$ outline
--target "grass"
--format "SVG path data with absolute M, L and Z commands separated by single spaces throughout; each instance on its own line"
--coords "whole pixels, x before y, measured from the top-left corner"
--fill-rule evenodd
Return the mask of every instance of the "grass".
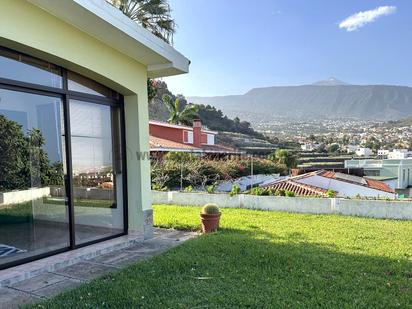
M 63 199 L 52 199 L 48 197 L 43 198 L 23 203 L 10 205 L 6 205 L 0 208 L 0 224 L 13 224 L 29 222 L 33 221 L 33 206 L 39 203 L 55 205 L 66 205 L 66 201 Z M 75 207 L 82 207 L 105 208 L 109 208 L 113 205 L 113 201 L 105 200 L 78 199 L 77 199 L 74 200 Z
M 222 209 L 221 231 L 216 234 L 201 236 L 163 254 L 106 276 L 38 305 L 43 308 L 311 308 L 315 307 L 334 308 L 412 308 L 412 222 L 391 220 L 380 220 L 340 216 L 310 215 L 235 209 Z M 155 225 L 162 227 L 193 230 L 199 229 L 199 208 L 167 206 L 154 206 Z
M 0 224 L 13 224 L 24 223 L 29 222 L 33 220 L 32 206 L 31 202 L 26 202 L 28 203 L 24 203 L 12 205 L 8 206 L 9 207 L 0 208 Z
M 114 205 L 112 200 L 106 200 L 86 199 L 82 199 L 76 198 L 75 197 L 74 202 L 75 207 L 84 207 L 105 208 L 110 208 Z M 46 197 L 43 198 L 43 203 L 46 204 L 62 205 L 66 205 L 67 202 L 63 199 L 58 199 Z

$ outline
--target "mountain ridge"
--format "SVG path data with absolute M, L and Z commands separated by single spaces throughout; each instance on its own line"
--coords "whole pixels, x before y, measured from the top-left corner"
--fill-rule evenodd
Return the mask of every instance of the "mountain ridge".
M 397 120 L 412 115 L 412 88 L 407 86 L 375 85 L 351 85 L 346 83 L 337 85 L 321 85 L 277 86 L 254 88 L 242 95 L 219 96 L 209 97 L 188 97 L 188 101 L 199 104 L 209 104 L 218 108 L 224 112 L 233 114 L 237 111 L 246 112 L 253 106 L 253 112 L 269 113 L 284 117 L 293 118 L 310 117 L 318 119 L 325 118 L 356 118 L 380 120 Z

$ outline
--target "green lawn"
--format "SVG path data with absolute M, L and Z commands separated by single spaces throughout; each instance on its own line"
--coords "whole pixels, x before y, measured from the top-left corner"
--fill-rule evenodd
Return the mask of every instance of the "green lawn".
M 338 216 L 291 214 L 287 213 L 232 209 L 222 209 L 221 232 L 191 240 L 166 253 L 109 275 L 61 295 L 40 305 L 47 308 L 257 308 L 311 308 L 315 307 L 334 308 L 412 308 L 412 222 L 389 220 L 380 220 Z M 195 230 L 199 228 L 199 208 L 187 207 L 154 206 L 156 226 Z

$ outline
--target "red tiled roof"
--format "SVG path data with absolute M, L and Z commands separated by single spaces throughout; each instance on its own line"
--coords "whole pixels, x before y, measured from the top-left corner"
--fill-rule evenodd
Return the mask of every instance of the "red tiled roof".
M 381 181 L 369 179 L 364 177 L 360 177 L 351 175 L 347 175 L 349 176 L 355 180 L 359 179 L 364 181 L 364 183 L 363 183 L 356 181 L 352 181 L 349 179 L 342 178 L 337 176 L 337 173 L 332 171 L 325 171 L 323 170 L 318 172 L 318 175 L 324 177 L 333 179 L 337 179 L 341 181 L 351 183 L 353 184 L 371 188 L 372 189 L 374 189 L 390 193 L 395 193 L 395 190 L 391 188 L 385 183 Z
M 153 136 L 150 136 L 149 143 L 150 141 L 150 151 L 180 151 L 193 152 L 216 153 L 222 153 L 231 154 L 240 153 L 236 149 L 231 147 L 220 145 L 204 145 L 200 148 L 194 146 L 190 144 L 181 143 Z
M 332 171 L 321 171 L 318 175 L 323 177 L 335 179 L 346 182 L 371 188 L 374 189 L 390 193 L 394 193 L 396 192 L 385 183 L 381 181 L 369 179 L 367 178 L 350 175 L 353 179 L 362 179 L 366 182 L 364 183 L 356 182 L 349 179 L 345 179 L 337 177 L 337 173 L 336 173 Z
M 216 145 L 202 145 L 201 149 L 202 148 L 205 152 L 211 152 L 228 153 L 240 153 L 239 151 L 234 148 L 231 147 L 218 144 L 214 144 Z
M 300 183 L 294 181 L 289 179 L 290 180 L 285 180 L 276 182 L 265 186 L 265 187 L 269 187 L 278 190 L 284 189 L 295 193 L 296 196 L 313 196 L 320 197 L 318 196 L 326 197 L 327 190 L 318 187 Z
M 162 150 L 166 151 L 175 150 L 196 151 L 200 151 L 200 149 L 191 145 L 177 142 L 157 137 L 151 136 L 150 137 L 149 141 L 150 145 L 150 149 L 153 150 L 162 151 Z
M 320 170 L 318 171 L 311 172 L 304 174 L 300 175 L 289 178 L 288 180 L 297 183 L 297 179 L 298 180 L 315 176 L 319 176 L 353 184 L 366 187 L 373 189 L 395 194 L 395 190 L 391 188 L 385 183 L 381 181 L 369 179 L 368 178 L 351 175 L 348 175 L 334 172 L 332 171 Z M 266 186 L 272 186 L 276 184 L 276 182 L 272 183 Z
M 181 129 L 192 131 L 193 129 L 193 127 L 182 125 L 172 124 L 165 122 L 154 120 L 149 120 L 149 124 L 154 125 L 166 127 Z M 218 133 L 217 131 L 213 131 L 208 129 L 202 128 L 202 133 L 207 133 L 217 135 Z
M 396 193 L 394 192 L 396 191 L 391 188 L 385 183 L 381 181 L 374 180 L 366 178 L 365 179 L 369 187 L 375 189 L 391 193 Z

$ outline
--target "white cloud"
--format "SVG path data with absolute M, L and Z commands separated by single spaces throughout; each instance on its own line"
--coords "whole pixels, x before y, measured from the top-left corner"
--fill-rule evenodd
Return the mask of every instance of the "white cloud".
M 369 23 L 374 22 L 377 18 L 395 13 L 397 8 L 394 6 L 381 6 L 375 9 L 366 11 L 362 11 L 354 14 L 345 19 L 339 24 L 339 28 L 345 29 L 349 32 L 354 31 L 360 28 Z

